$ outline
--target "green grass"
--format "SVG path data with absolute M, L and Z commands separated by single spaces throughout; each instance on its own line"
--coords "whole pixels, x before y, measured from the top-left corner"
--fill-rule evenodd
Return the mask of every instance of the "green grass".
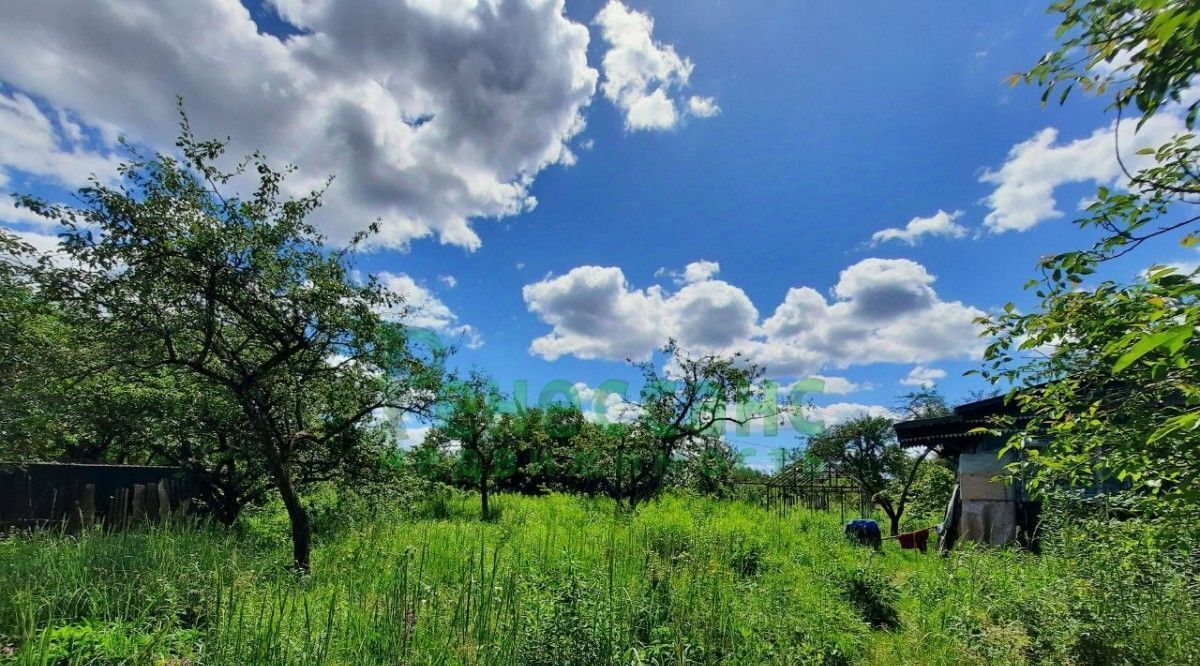
M 844 542 L 836 515 L 797 511 L 780 516 L 743 503 L 673 497 L 645 506 L 633 517 L 615 515 L 609 502 L 561 496 L 534 498 L 500 496 L 495 521 L 480 523 L 472 498 L 452 500 L 433 512 L 441 518 L 345 520 L 318 540 L 312 575 L 300 578 L 285 568 L 288 550 L 283 522 L 272 513 L 252 520 L 240 534 L 194 527 L 72 537 L 46 534 L 0 540 L 0 659 L 26 663 L 550 664 L 1035 663 L 1196 663 L 1200 652 L 1192 638 L 1200 631 L 1194 559 L 1133 525 L 1107 534 L 1066 533 L 1040 558 L 1011 551 L 965 549 L 946 558 L 886 547 L 880 555 Z

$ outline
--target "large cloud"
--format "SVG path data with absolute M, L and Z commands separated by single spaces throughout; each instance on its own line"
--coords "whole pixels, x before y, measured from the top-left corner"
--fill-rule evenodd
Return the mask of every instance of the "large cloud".
M 600 27 L 602 38 L 610 45 L 602 61 L 604 76 L 602 91 L 607 98 L 624 111 L 626 128 L 632 130 L 663 130 L 673 128 L 685 113 L 704 118 L 716 115 L 721 111 L 713 98 L 694 96 L 684 100 L 679 91 L 687 87 L 694 65 L 690 59 L 679 56 L 672 45 L 655 41 L 652 35 L 654 24 L 649 14 L 630 9 L 618 0 L 610 0 L 595 17 L 595 23 Z
M 1115 122 L 1085 137 L 1062 144 L 1055 128 L 1046 128 L 1011 149 L 1004 164 L 999 169 L 986 171 L 979 177 L 982 182 L 993 184 L 995 188 L 985 201 L 990 210 L 983 221 L 989 232 L 1025 231 L 1043 221 L 1063 216 L 1054 197 L 1056 188 L 1069 183 L 1119 184 L 1123 182 L 1121 166 L 1118 160 L 1115 143 L 1117 126 Z M 1136 154 L 1143 147 L 1156 147 L 1165 142 L 1173 135 L 1186 131 L 1182 118 L 1165 111 L 1150 118 L 1135 134 L 1133 123 L 1123 123 L 1120 133 L 1122 159 L 1131 171 L 1146 167 L 1150 158 Z
M 707 280 L 687 285 L 665 301 L 666 327 L 684 346 L 704 348 L 725 348 L 733 346 L 756 333 L 757 310 L 746 294 L 739 288 L 721 280 Z
M 20 170 L 73 186 L 90 171 L 107 172 L 111 167 L 111 148 L 118 130 L 154 147 L 170 146 L 178 125 L 171 99 L 181 93 L 199 134 L 231 134 L 239 150 L 262 148 L 275 160 L 295 163 L 303 169 L 292 183 L 297 190 L 319 185 L 330 174 L 338 175 L 318 220 L 336 241 L 380 217 L 382 242 L 396 247 L 431 234 L 448 243 L 474 249 L 481 243 L 470 220 L 515 214 L 536 204 L 528 189 L 535 175 L 550 165 L 574 160 L 567 143 L 584 127 L 581 112 L 594 94 L 598 74 L 587 63 L 588 28 L 564 17 L 562 0 L 499 0 L 471 3 L 411 1 L 315 2 L 276 0 L 278 11 L 300 33 L 284 39 L 260 32 L 247 9 L 235 0 L 154 1 L 150 0 L 100 0 L 82 3 L 50 1 L 6 3 L 0 13 L 0 79 L 48 103 L 41 111 L 21 94 L 0 98 L 0 181 L 7 170 Z M 84 136 L 91 136 L 91 151 L 81 148 Z M 71 124 L 47 123 L 52 118 L 70 119 Z
M 645 358 L 662 341 L 664 294 L 658 286 L 643 290 L 631 290 L 620 267 L 581 266 L 564 275 L 524 286 L 523 295 L 528 309 L 554 328 L 552 332 L 533 341 L 531 351 L 541 357 L 552 360 L 568 354 L 587 359 Z
M 931 286 L 935 279 L 923 266 L 910 260 L 868 258 L 844 269 L 832 291 L 834 298 L 829 302 L 812 288 L 790 289 L 786 298 L 764 322 L 765 340 L 751 342 L 748 348 L 752 356 L 776 374 L 805 374 L 824 367 L 842 367 L 880 362 L 914 363 L 973 356 L 980 351 L 979 329 L 973 320 L 984 314 L 981 310 L 957 301 L 942 301 Z
M 671 336 L 690 348 L 742 352 L 767 367 L 772 376 L 805 376 L 825 368 L 882 362 L 925 363 L 941 359 L 966 357 L 979 352 L 978 327 L 972 321 L 985 313 L 962 302 L 941 300 L 931 286 L 935 279 L 923 266 L 910 260 L 870 258 L 843 269 L 829 299 L 810 287 L 793 287 L 772 314 L 760 322 L 758 310 L 741 288 L 709 277 L 686 284 L 675 293 L 658 286 L 640 289 L 630 287 L 619 267 L 584 266 L 524 287 L 523 293 L 528 309 L 552 327 L 550 332 L 532 341 L 530 352 L 550 360 L 566 355 L 589 359 L 646 358 Z
M 531 352 L 550 360 L 569 354 L 582 358 L 621 359 L 627 358 L 644 359 L 668 337 L 674 337 L 686 346 L 704 348 L 723 348 L 739 344 L 756 332 L 757 310 L 742 290 L 723 281 L 707 279 L 688 284 L 669 296 L 657 285 L 644 290 L 630 288 L 620 268 L 585 266 L 573 269 L 565 275 L 524 286 L 523 293 L 528 308 L 553 327 L 551 334 L 535 339 L 531 346 Z

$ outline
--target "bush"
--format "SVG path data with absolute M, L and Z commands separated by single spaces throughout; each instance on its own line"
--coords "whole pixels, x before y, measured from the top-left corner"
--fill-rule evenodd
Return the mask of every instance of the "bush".
M 957 480 L 955 473 L 941 459 L 922 463 L 910 491 L 910 497 L 905 517 L 905 524 L 919 528 L 942 522 L 950 498 Z
M 907 586 L 921 612 L 917 619 L 926 631 L 941 632 L 962 650 L 983 662 L 1120 664 L 1135 663 L 1199 663 L 1200 647 L 1185 638 L 1200 629 L 1196 563 L 1176 533 L 1164 534 L 1161 526 L 1140 522 L 1078 519 L 1073 523 L 1050 526 L 1043 536 L 1043 555 L 975 547 L 958 548 L 949 559 L 948 570 L 931 569 L 912 579 Z
M 742 577 L 752 577 L 757 575 L 764 565 L 767 552 L 767 546 L 761 539 L 740 537 L 735 537 L 732 541 L 730 549 L 731 555 L 729 563 L 732 570 Z
M 849 602 L 868 625 L 876 629 L 893 629 L 899 626 L 899 617 L 896 609 L 899 593 L 885 575 L 869 565 L 860 565 L 841 574 L 837 580 L 838 588 L 845 599 Z

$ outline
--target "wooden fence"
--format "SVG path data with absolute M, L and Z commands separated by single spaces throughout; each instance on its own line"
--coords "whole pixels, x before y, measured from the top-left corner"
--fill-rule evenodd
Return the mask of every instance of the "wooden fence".
M 19 528 L 62 524 L 69 528 L 99 523 L 116 529 L 134 522 L 163 521 L 188 513 L 191 501 L 191 486 L 176 467 L 57 463 L 0 463 L 0 528 Z

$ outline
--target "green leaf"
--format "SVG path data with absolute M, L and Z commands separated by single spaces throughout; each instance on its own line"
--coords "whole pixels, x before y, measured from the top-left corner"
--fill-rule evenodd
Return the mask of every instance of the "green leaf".
M 1165 346 L 1172 352 L 1177 352 L 1193 333 L 1193 327 L 1189 325 L 1181 325 L 1147 336 L 1134 345 L 1130 350 L 1120 357 L 1114 365 L 1112 370 L 1114 374 L 1124 369 L 1151 351 Z
M 1172 433 L 1182 429 L 1193 429 L 1200 425 L 1200 412 L 1189 412 L 1169 419 L 1148 438 L 1148 443 L 1152 444 Z

